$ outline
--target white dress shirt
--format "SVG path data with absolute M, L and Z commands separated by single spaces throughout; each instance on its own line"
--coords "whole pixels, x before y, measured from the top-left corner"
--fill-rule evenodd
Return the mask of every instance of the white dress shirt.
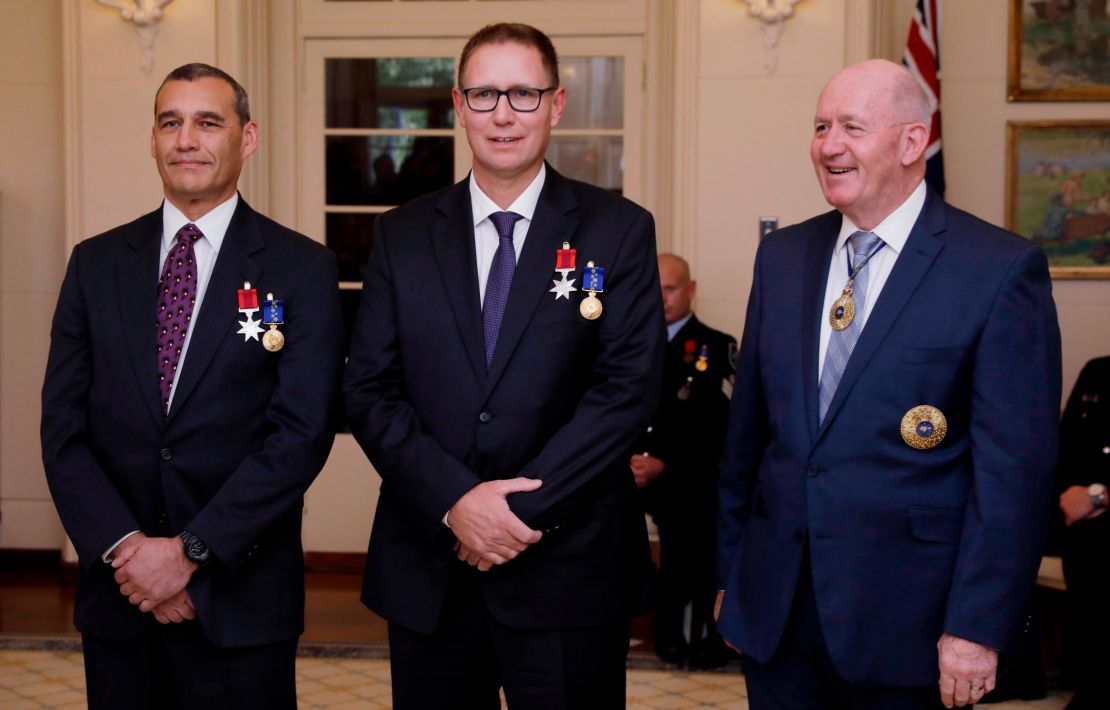
M 163 231 L 159 255 L 157 278 L 161 280 L 161 272 L 167 256 L 176 242 L 176 234 L 185 224 L 193 223 L 204 235 L 194 243 L 194 253 L 197 272 L 197 285 L 193 316 L 189 321 L 178 364 L 177 373 L 181 372 L 193 331 L 202 303 L 207 285 L 213 271 L 218 253 L 239 200 L 237 193 L 195 221 L 191 221 L 167 199 L 162 202 Z M 112 552 L 125 540 L 138 532 L 136 529 L 115 542 L 102 554 L 101 559 L 110 564 Z M 171 405 L 178 380 L 176 376 L 171 386 L 169 398 Z M 155 332 L 152 326 L 151 333 L 153 346 Z M 150 355 L 154 358 L 153 347 Z
M 686 324 L 690 319 L 694 313 L 690 312 L 684 317 L 666 326 L 667 334 L 667 343 L 671 342 L 677 334 Z
M 204 236 L 194 243 L 195 260 L 197 271 L 196 297 L 192 317 L 189 322 L 178 363 L 177 372 L 181 372 L 185 361 L 192 334 L 219 251 L 239 199 L 237 193 L 195 221 L 190 220 L 168 200 L 163 201 L 163 231 L 157 277 L 161 278 L 161 270 L 166 258 L 176 241 L 176 234 L 185 224 L 194 223 Z M 175 376 L 169 397 L 171 405 L 178 381 Z
M 880 237 L 885 245 L 867 263 L 868 276 L 865 300 L 860 309 L 858 302 L 854 318 L 859 320 L 862 329 L 892 270 L 924 205 L 926 194 L 925 184 L 923 180 L 906 200 L 871 231 Z M 851 250 L 848 240 L 853 233 L 861 229 L 847 216 L 843 216 L 840 231 L 830 264 L 823 307 L 821 311 L 819 355 L 817 379 L 820 381 L 832 329 L 828 316 L 833 304 L 842 294 L 850 273 L 847 267 L 848 255 Z
M 480 302 L 484 304 L 484 296 L 489 273 L 491 269 L 494 256 L 499 244 L 499 236 L 496 228 L 489 217 L 492 213 L 504 211 L 481 190 L 471 173 L 469 182 L 472 212 L 474 223 L 474 234 Z M 535 178 L 506 210 L 521 215 L 524 219 L 517 220 L 514 226 L 513 241 L 515 256 L 518 260 L 526 238 L 546 176 L 546 167 L 541 164 L 541 169 Z

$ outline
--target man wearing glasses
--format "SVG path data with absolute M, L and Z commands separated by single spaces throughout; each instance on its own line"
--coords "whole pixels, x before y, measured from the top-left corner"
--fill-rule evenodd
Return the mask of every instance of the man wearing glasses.
M 630 617 L 647 606 L 644 577 L 650 570 L 643 519 L 633 503 L 634 485 L 626 464 L 631 445 L 650 418 L 660 386 L 664 332 L 652 218 L 647 211 L 611 193 L 562 177 L 542 159 L 568 98 L 559 84 L 556 52 L 548 37 L 530 26 L 498 23 L 471 37 L 461 56 L 453 104 L 474 156 L 469 178 L 378 218 L 345 384 L 352 431 L 383 479 L 368 555 L 362 601 L 389 621 L 395 708 L 500 708 L 499 686 L 512 708 L 623 708 Z

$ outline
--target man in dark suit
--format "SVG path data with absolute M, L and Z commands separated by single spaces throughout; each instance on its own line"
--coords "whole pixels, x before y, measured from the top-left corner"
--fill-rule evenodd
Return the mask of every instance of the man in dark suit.
M 1043 544 L 1057 450 L 1056 421 L 1060 400 L 1060 340 L 1046 259 L 1038 247 L 944 203 L 923 183 L 931 107 L 910 74 L 894 63 L 874 59 L 845 69 L 826 85 L 818 102 L 810 154 L 825 198 L 836 210 L 768 236 L 759 246 L 743 335 L 722 472 L 718 582 L 723 593 L 718 629 L 744 656 L 752 709 L 819 707 L 922 708 L 972 704 L 993 687 L 998 650 L 1008 646 L 1022 627 Z
M 698 286 L 685 259 L 673 254 L 660 254 L 658 262 L 668 340 L 659 410 L 629 461 L 645 510 L 653 517 L 659 536 L 659 565 L 654 612 L 656 654 L 665 662 L 699 668 L 717 667 L 727 662 L 728 652 L 715 628 L 712 613 L 716 589 L 714 581 L 714 552 L 717 488 L 734 372 L 730 351 L 735 347 L 735 339 L 702 323 L 691 310 Z M 684 630 L 686 605 L 691 607 L 689 643 Z
M 1110 516 L 1106 516 L 1110 479 L 1110 356 L 1092 360 L 1085 365 L 1067 402 L 1060 429 L 1060 461 L 1056 480 L 1060 489 L 1059 506 L 1066 527 L 1061 537 L 1067 604 L 1064 669 L 1076 693 L 1066 710 L 1087 710 L 1110 707 L 1110 683 L 1107 679 L 1110 662 Z
M 165 200 L 158 210 L 79 244 L 71 256 L 55 314 L 43 393 L 42 442 L 45 471 L 60 516 L 81 562 L 74 622 L 82 633 L 90 708 L 294 708 L 294 663 L 297 638 L 303 628 L 303 559 L 300 538 L 303 493 L 322 467 L 333 441 L 343 350 L 335 259 L 324 247 L 254 212 L 236 192 L 238 174 L 259 141 L 244 89 L 227 74 L 208 65 L 190 63 L 169 74 L 156 95 L 151 150 L 163 182 Z
M 644 521 L 633 500 L 634 483 L 626 465 L 632 444 L 654 410 L 662 367 L 663 327 L 651 215 L 629 201 L 559 175 L 542 158 L 568 98 L 558 83 L 557 55 L 546 34 L 523 24 L 488 25 L 471 38 L 461 54 L 454 109 L 474 154 L 469 178 L 378 218 L 344 385 L 352 431 L 383 479 L 370 542 L 362 600 L 388 620 L 395 708 L 498 708 L 501 685 L 512 708 L 623 708 L 630 616 L 647 606 L 642 575 L 651 573 Z

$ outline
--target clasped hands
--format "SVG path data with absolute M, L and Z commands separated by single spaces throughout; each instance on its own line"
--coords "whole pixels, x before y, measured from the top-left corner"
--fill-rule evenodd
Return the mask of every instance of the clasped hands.
M 510 479 L 490 481 L 479 484 L 462 496 L 449 510 L 446 520 L 457 541 L 454 548 L 457 558 L 484 572 L 514 559 L 527 548 L 542 539 L 542 532 L 529 528 L 509 508 L 507 498 L 510 494 L 530 492 L 542 487 L 542 480 L 521 477 Z
M 185 586 L 198 565 L 185 557 L 182 543 L 179 538 L 148 537 L 140 532 L 129 537 L 119 544 L 113 552 L 112 566 L 115 570 L 114 577 L 123 595 L 127 597 L 130 603 L 139 607 L 140 611 L 152 613 L 161 624 L 178 623 L 195 618 L 195 610 Z

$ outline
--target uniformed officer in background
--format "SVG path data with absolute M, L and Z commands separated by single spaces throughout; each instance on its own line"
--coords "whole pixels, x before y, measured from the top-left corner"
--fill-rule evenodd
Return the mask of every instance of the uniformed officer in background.
M 686 260 L 674 254 L 660 254 L 658 260 L 668 339 L 659 412 L 629 462 L 647 512 L 652 516 L 659 532 L 660 560 L 655 609 L 655 639 L 657 656 L 669 663 L 707 669 L 725 664 L 730 653 L 716 632 L 712 616 L 714 596 L 714 543 L 718 479 L 734 371 L 735 339 L 700 322 L 691 310 L 697 287 Z M 689 643 L 684 632 L 686 605 L 692 608 Z
M 1077 693 L 1065 710 L 1104 709 L 1110 707 L 1110 684 L 1106 677 L 1110 670 L 1110 516 L 1105 515 L 1108 505 L 1107 487 L 1110 482 L 1110 356 L 1092 360 L 1085 365 L 1068 400 L 1061 424 L 1060 437 L 1060 463 L 1058 468 L 1059 504 L 1066 528 L 1062 536 L 1062 552 L 1067 600 L 1064 671 Z

